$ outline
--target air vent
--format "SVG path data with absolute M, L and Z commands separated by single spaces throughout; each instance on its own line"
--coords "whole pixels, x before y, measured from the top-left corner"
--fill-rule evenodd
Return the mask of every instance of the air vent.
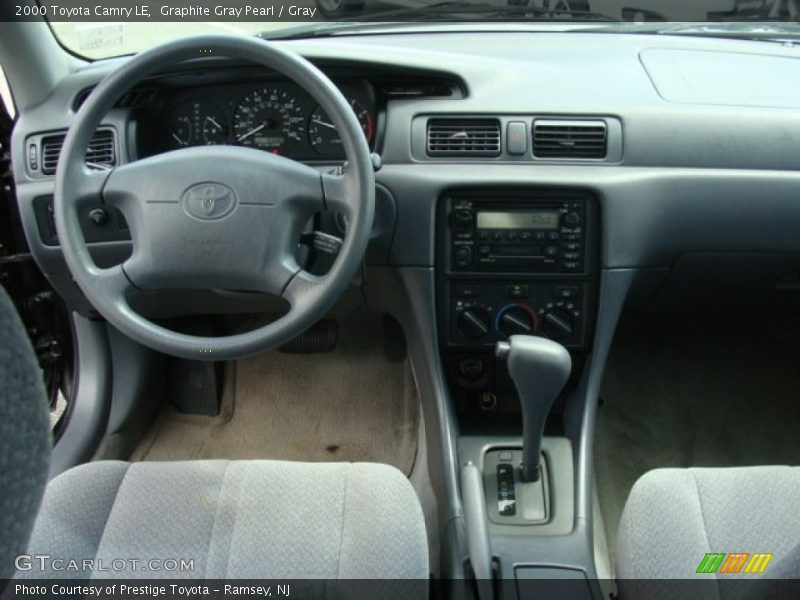
M 377 81 L 374 85 L 378 86 L 383 94 L 390 98 L 427 97 L 448 97 L 453 96 L 455 90 L 461 89 L 457 83 L 445 81 L 428 81 L 396 79 L 396 80 L 386 79 Z
M 533 124 L 533 153 L 536 158 L 553 159 L 602 159 L 606 157 L 607 151 L 607 128 L 604 121 L 576 120 L 558 120 L 536 119 Z
M 89 144 L 86 154 L 86 163 L 91 167 L 100 169 L 116 165 L 116 157 L 115 140 L 113 131 L 108 129 L 97 130 Z M 42 174 L 51 175 L 55 173 L 66 134 L 56 134 L 43 137 L 41 142 Z
M 127 92 L 115 103 L 114 108 L 120 108 L 133 109 L 143 106 L 151 101 L 155 94 L 155 89 L 151 88 L 137 88 Z M 73 103 L 73 110 L 77 111 L 94 89 L 94 87 L 84 89 L 77 94 Z
M 427 126 L 427 155 L 434 157 L 494 157 L 500 155 L 501 147 L 499 121 L 494 119 L 440 119 L 429 119 Z

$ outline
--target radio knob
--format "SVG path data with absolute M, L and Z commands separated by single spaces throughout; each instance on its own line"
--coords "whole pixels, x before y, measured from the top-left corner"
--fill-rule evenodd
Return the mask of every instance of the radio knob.
M 534 333 L 538 327 L 534 317 L 531 311 L 520 306 L 512 306 L 504 311 L 501 315 L 499 321 L 499 326 L 500 330 L 505 336 L 518 335 L 528 335 Z
M 578 226 L 581 222 L 581 216 L 576 212 L 570 212 L 565 215 L 564 220 L 564 224 L 571 228 Z
M 476 340 L 484 337 L 489 333 L 491 326 L 491 316 L 486 308 L 476 307 L 463 310 L 458 317 L 457 325 L 458 331 L 466 338 Z
M 472 223 L 474 218 L 472 212 L 467 209 L 459 209 L 454 212 L 454 221 L 457 226 L 466 228 L 473 224 Z
M 543 332 L 550 338 L 555 340 L 568 338 L 574 333 L 574 316 L 565 310 L 557 308 L 543 315 Z
M 471 247 L 467 246 L 459 246 L 456 250 L 455 257 L 457 266 L 462 267 L 466 267 L 470 265 L 472 261 L 472 251 Z

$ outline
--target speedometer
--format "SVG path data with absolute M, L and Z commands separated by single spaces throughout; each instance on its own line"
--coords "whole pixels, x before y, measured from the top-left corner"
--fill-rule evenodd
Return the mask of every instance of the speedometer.
M 301 105 L 291 94 L 278 88 L 262 88 L 249 93 L 236 108 L 233 124 L 235 143 L 275 152 L 279 152 L 281 147 L 292 141 L 300 142 L 305 134 L 305 119 Z

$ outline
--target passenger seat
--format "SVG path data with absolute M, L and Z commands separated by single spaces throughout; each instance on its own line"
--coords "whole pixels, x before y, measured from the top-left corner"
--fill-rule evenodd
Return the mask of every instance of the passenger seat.
M 647 473 L 636 482 L 628 499 L 620 522 L 617 541 L 617 576 L 621 599 L 684 596 L 694 598 L 746 598 L 783 597 L 786 589 L 774 592 L 790 583 L 796 594 L 798 582 L 774 582 L 800 578 L 800 467 L 765 466 L 761 467 L 725 468 L 658 469 Z

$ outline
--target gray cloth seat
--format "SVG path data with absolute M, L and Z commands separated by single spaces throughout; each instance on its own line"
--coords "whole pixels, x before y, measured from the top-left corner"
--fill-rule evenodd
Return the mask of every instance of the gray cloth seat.
M 766 466 L 762 467 L 724 468 L 659 469 L 647 473 L 636 482 L 627 501 L 619 526 L 617 542 L 617 575 L 623 598 L 665 597 L 663 584 L 648 584 L 640 580 L 682 579 L 691 582 L 691 597 L 727 598 L 740 597 L 766 597 L 768 589 L 740 584 L 719 584 L 726 581 L 786 579 L 800 577 L 800 467 Z M 745 574 L 743 569 L 735 576 L 723 573 L 696 573 L 706 553 L 772 553 L 773 557 L 762 574 Z M 712 585 L 699 585 L 698 580 L 704 580 Z
M 32 564 L 30 570 L 17 570 L 17 577 L 133 578 L 398 579 L 427 580 L 429 571 L 426 531 L 420 504 L 408 480 L 392 466 L 364 463 L 299 463 L 276 461 L 206 461 L 132 463 L 109 461 L 86 464 L 61 474 L 48 485 L 27 553 L 45 554 L 55 559 L 94 560 L 95 570 L 101 563 L 112 570 L 87 572 L 65 570 L 70 563 Z M 192 562 L 192 568 L 183 570 L 169 560 Z
M 25 328 L 4 288 L 0 285 L 0 491 L 0 581 L 13 575 L 14 559 L 25 549 L 47 480 L 51 443 L 49 424 L 49 411 L 41 371 Z

